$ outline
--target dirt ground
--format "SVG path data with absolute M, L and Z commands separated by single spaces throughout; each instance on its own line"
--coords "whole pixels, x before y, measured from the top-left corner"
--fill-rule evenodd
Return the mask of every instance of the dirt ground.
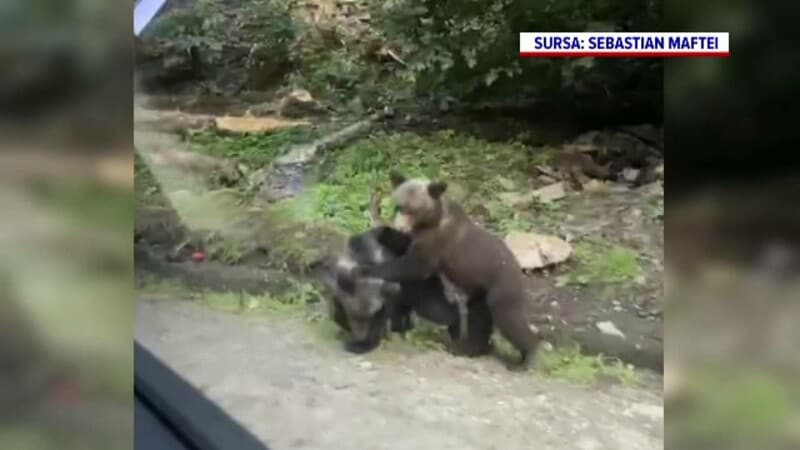
M 556 225 L 553 231 L 557 234 L 579 236 L 598 236 L 609 242 L 635 250 L 638 264 L 641 269 L 641 281 L 617 285 L 595 283 L 579 286 L 558 286 L 559 269 L 550 276 L 529 276 L 529 289 L 537 313 L 532 319 L 545 334 L 566 335 L 579 342 L 587 353 L 601 353 L 619 358 L 636 366 L 662 372 L 664 347 L 663 340 L 663 224 L 649 218 L 654 200 L 663 198 L 663 186 L 645 187 L 615 194 L 582 194 L 567 198 L 568 219 Z M 610 322 L 622 333 L 618 336 L 599 331 L 597 323 Z M 560 269 L 561 273 L 569 273 L 570 267 Z
M 212 310 L 190 301 L 155 299 L 142 296 L 137 300 L 135 338 L 241 422 L 272 449 L 484 449 L 663 449 L 663 409 L 660 378 L 653 378 L 642 388 L 626 388 L 619 385 L 583 388 L 531 374 L 510 373 L 492 358 L 471 359 L 459 358 L 437 351 L 415 352 L 393 359 L 349 355 L 339 348 L 316 345 L 290 321 L 248 318 Z

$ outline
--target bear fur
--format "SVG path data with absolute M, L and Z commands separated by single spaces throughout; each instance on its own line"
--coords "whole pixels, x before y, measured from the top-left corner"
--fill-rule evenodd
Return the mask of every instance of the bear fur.
M 391 180 L 394 189 L 392 195 L 398 213 L 405 215 L 410 227 L 411 245 L 403 256 L 372 265 L 358 266 L 357 271 L 360 276 L 377 277 L 389 282 L 406 283 L 440 274 L 468 297 L 469 319 L 468 328 L 476 327 L 484 334 L 486 329 L 495 326 L 505 338 L 509 340 L 520 353 L 520 361 L 510 368 L 527 368 L 534 364 L 539 338 L 530 328 L 527 319 L 528 300 L 522 270 L 516 258 L 503 241 L 471 221 L 461 205 L 444 196 L 448 184 L 420 179 L 408 179 L 399 173 L 392 173 Z M 474 348 L 466 348 L 464 353 L 475 353 Z

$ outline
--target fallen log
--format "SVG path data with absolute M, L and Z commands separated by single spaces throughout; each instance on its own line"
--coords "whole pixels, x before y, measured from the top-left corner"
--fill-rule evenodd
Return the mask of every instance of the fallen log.
M 280 165 L 297 164 L 304 164 L 312 160 L 318 152 L 342 146 L 359 138 L 368 133 L 372 128 L 376 122 L 380 120 L 388 114 L 388 112 L 381 112 L 373 114 L 366 119 L 357 122 L 349 126 L 328 135 L 308 144 L 303 144 L 295 146 L 289 150 L 286 154 L 277 159 L 276 163 Z
M 215 117 L 210 115 L 189 114 L 178 111 L 161 111 L 149 110 L 137 108 L 134 113 L 134 124 L 136 128 L 173 133 L 179 133 L 188 130 L 205 129 L 214 126 L 214 121 Z
M 214 129 L 221 132 L 234 134 L 257 133 L 268 133 L 282 129 L 303 126 L 310 126 L 311 122 L 300 120 L 291 120 L 275 117 L 235 116 L 219 116 L 200 114 L 191 114 L 178 111 L 163 111 L 149 110 L 138 108 L 134 115 L 135 126 L 140 129 L 176 133 L 192 130 Z

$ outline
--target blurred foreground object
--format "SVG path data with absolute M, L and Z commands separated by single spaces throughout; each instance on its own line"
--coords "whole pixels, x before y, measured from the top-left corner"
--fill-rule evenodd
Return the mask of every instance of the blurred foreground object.
M 12 298 L 7 279 L 3 279 L 0 285 L 0 352 L 0 417 L 18 417 L 39 404 L 46 393 L 47 384 L 52 373 L 48 359 L 39 339 L 35 335 L 28 318 L 19 307 L 18 301 Z
M 0 448 L 53 448 L 86 449 L 130 448 L 132 437 L 132 299 L 132 262 L 130 244 L 132 193 L 124 177 L 107 177 L 114 182 L 103 187 L 101 172 L 87 164 L 72 164 L 75 171 L 70 177 L 69 163 L 58 168 L 57 161 L 69 162 L 69 158 L 62 157 L 26 167 L 20 160 L 1 166 L 14 176 L 5 177 L 0 192 L 0 207 L 5 212 L 0 227 L 0 274 L 4 274 L 0 307 L 0 330 L 7 335 L 0 344 L 0 430 Z M 22 444 L 32 436 L 44 444 Z M 53 173 L 36 170 L 49 166 Z
M 132 153 L 116 152 L 112 154 L 90 155 L 58 155 L 42 151 L 30 150 L 26 152 L 0 152 L 0 177 L 7 182 L 28 182 L 52 177 L 77 181 L 93 180 L 112 189 L 132 189 L 134 180 L 133 165 L 133 157 Z
M 132 48 L 130 27 L 132 3 L 122 9 L 117 2 L 89 1 L 76 2 L 4 2 L 0 8 L 0 61 L 5 69 L 0 75 L 0 260 L 0 332 L 4 333 L 0 348 L 0 448 L 101 450 L 132 448 L 132 325 L 133 317 L 131 232 L 133 203 L 132 108 Z
M 721 183 L 669 203 L 665 226 L 667 242 L 665 287 L 667 296 L 665 333 L 668 344 L 665 348 L 665 409 L 668 424 L 664 448 L 686 450 L 703 449 L 800 448 L 800 390 L 796 381 L 800 378 L 800 326 L 800 260 L 798 250 L 800 218 L 797 208 L 787 207 L 795 202 L 797 177 L 781 180 L 762 180 L 758 183 Z
M 90 0 L 78 2 L 5 2 L 0 10 L 0 62 L 5 68 L 0 75 L 0 148 L 14 150 L 33 145 L 53 151 L 67 151 L 71 154 L 90 152 L 130 152 L 132 53 L 130 26 L 131 10 L 114 3 Z

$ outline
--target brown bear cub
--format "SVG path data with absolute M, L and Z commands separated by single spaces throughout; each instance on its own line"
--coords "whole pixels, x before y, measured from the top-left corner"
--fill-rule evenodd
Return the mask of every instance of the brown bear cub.
M 380 278 L 390 282 L 405 282 L 427 278 L 438 272 L 467 296 L 470 317 L 468 327 L 476 326 L 486 328 L 486 322 L 493 323 L 505 338 L 509 340 L 521 354 L 521 362 L 510 367 L 525 369 L 534 364 L 539 340 L 526 321 L 528 302 L 521 268 L 516 258 L 502 240 L 472 222 L 459 204 L 443 196 L 447 187 L 446 183 L 407 178 L 394 172 L 390 178 L 394 189 L 392 196 L 398 212 L 406 216 L 411 228 L 411 245 L 403 256 L 373 265 L 359 266 L 357 271 L 364 276 Z M 482 310 L 490 316 L 481 322 L 478 314 Z

